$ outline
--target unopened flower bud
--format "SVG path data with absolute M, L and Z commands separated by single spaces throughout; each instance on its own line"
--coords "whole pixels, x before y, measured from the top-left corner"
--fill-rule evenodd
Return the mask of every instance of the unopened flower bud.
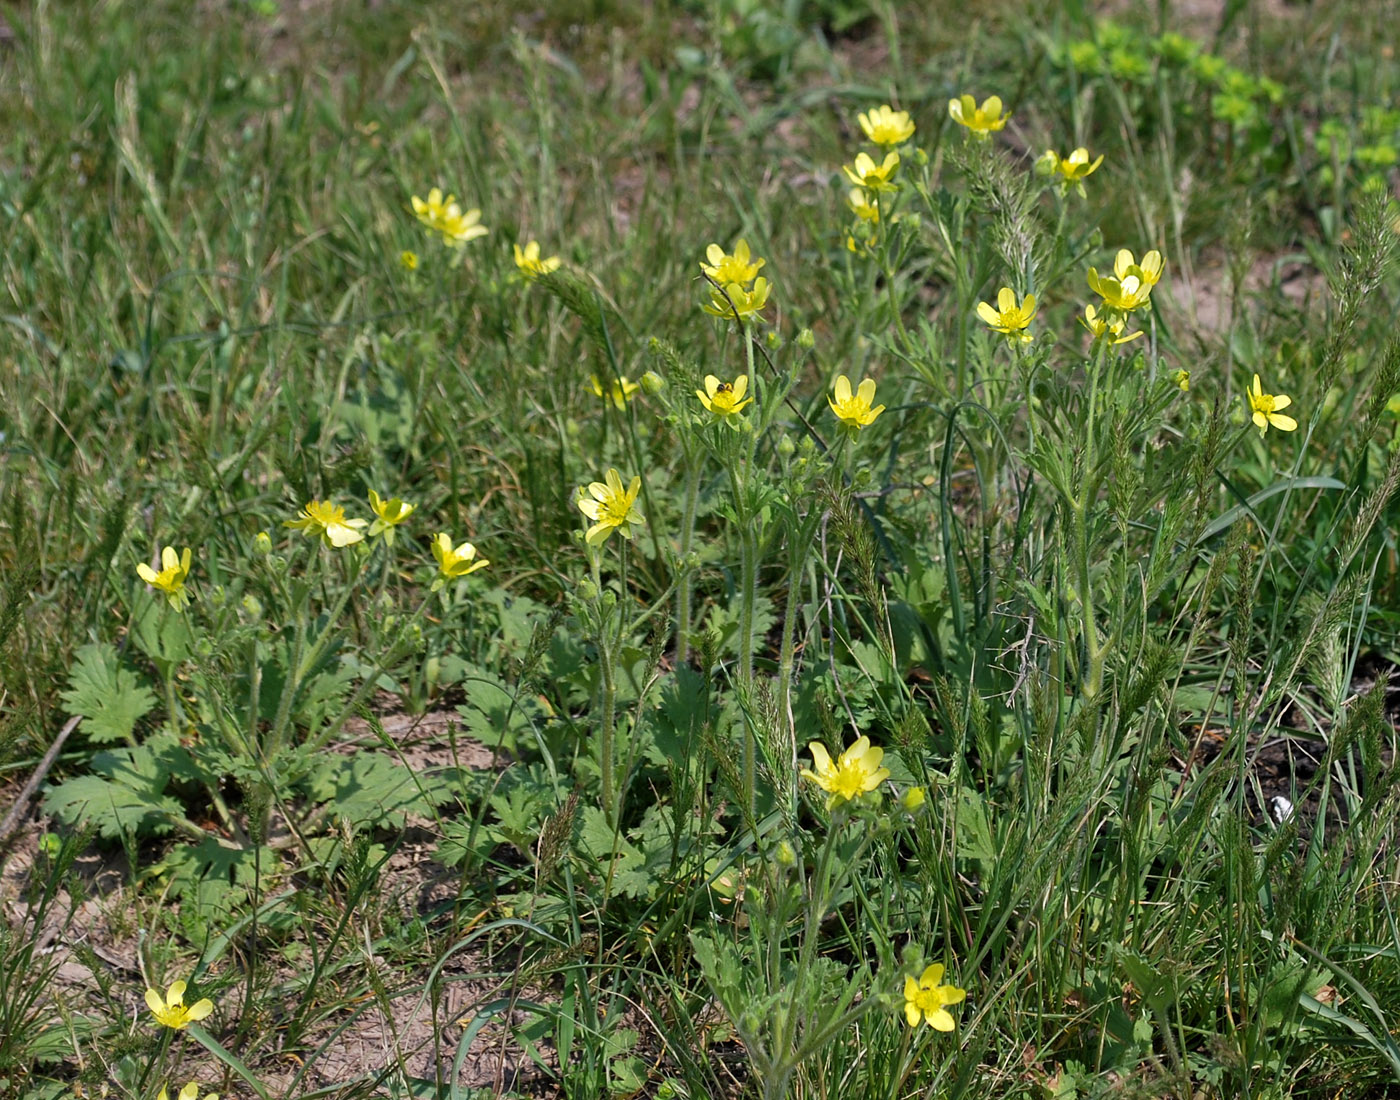
M 643 392 L 650 396 L 657 396 L 665 387 L 665 380 L 654 371 L 649 370 L 640 378 L 640 384 Z
M 799 347 L 810 350 L 815 346 L 815 340 L 813 332 L 810 328 L 803 328 L 799 332 L 796 338 L 796 342 Z
M 586 601 L 591 601 L 596 599 L 600 591 L 591 578 L 585 578 L 579 582 L 576 590 L 580 598 Z
M 796 450 L 796 446 L 790 435 L 784 435 L 779 440 L 777 446 L 777 451 L 780 457 L 787 459 L 792 457 Z
M 264 556 L 270 553 L 272 548 L 272 542 L 269 534 L 265 531 L 259 531 L 254 539 L 254 544 L 253 548 L 255 553 Z
M 926 802 L 926 794 L 923 787 L 910 787 L 903 794 L 900 801 L 903 809 L 907 812 L 914 813 Z

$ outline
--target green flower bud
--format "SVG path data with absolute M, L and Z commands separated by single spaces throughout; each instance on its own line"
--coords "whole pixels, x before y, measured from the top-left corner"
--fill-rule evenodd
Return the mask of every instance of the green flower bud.
M 641 378 L 640 382 L 643 392 L 650 396 L 656 396 L 665 388 L 666 382 L 658 373 L 648 370 Z

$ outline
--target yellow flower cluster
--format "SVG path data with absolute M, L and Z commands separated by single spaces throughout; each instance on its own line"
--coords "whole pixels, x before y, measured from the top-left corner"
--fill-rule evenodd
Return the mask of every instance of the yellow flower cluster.
M 605 400 L 619 411 L 625 410 L 627 404 L 641 387 L 636 383 L 632 383 L 626 376 L 620 376 L 611 380 L 605 388 L 604 381 L 595 374 L 591 376 L 591 387 L 596 396 Z
M 751 403 L 753 399 L 745 396 L 748 388 L 748 375 L 740 374 L 732 383 L 723 381 L 714 375 L 705 375 L 703 390 L 696 390 L 696 394 L 704 408 L 721 421 L 732 427 L 737 427 L 739 416 L 745 406 Z
M 985 140 L 993 133 L 1004 128 L 1009 117 L 1009 113 L 1004 112 L 1002 100 L 996 95 L 989 96 L 979 107 L 971 94 L 964 94 L 956 99 L 950 99 L 948 109 L 950 118 L 967 129 L 974 138 Z
M 700 262 L 701 270 L 710 281 L 710 300 L 702 305 L 705 312 L 724 319 L 735 320 L 742 325 L 758 319 L 767 302 L 772 287 L 767 279 L 757 274 L 766 261 L 752 256 L 748 242 L 741 238 L 736 242 L 732 253 L 726 253 L 720 245 L 713 243 L 706 248 L 706 262 Z
M 1034 294 L 1026 294 L 1018 306 L 1014 291 L 1007 286 L 999 289 L 996 307 L 983 301 L 978 303 L 977 311 L 980 318 L 992 329 L 1005 335 L 1010 340 L 1028 344 L 1034 339 L 1028 328 L 1037 311 L 1037 302 Z
M 139 577 L 148 585 L 164 593 L 171 607 L 178 611 L 183 611 L 191 598 L 184 586 L 190 570 L 192 551 L 187 546 L 178 555 L 174 547 L 166 546 L 161 553 L 161 570 L 158 572 L 142 561 L 135 567 Z
M 903 145 L 913 137 L 916 127 L 908 112 L 895 110 L 888 103 L 858 114 L 857 121 L 867 139 L 885 152 L 879 162 L 865 152 L 859 152 L 852 163 L 842 167 L 845 175 L 854 186 L 848 191 L 847 204 L 864 229 L 858 231 L 863 239 L 858 243 L 855 234 L 848 237 L 848 249 L 858 251 L 860 242 L 869 247 L 872 228 L 881 221 L 881 196 L 899 190 L 894 178 L 901 162 L 900 154 L 894 148 Z
M 945 968 L 942 964 L 935 963 L 928 966 L 917 980 L 912 976 L 906 976 L 904 985 L 905 1017 L 910 1027 L 917 1027 L 921 1021 L 936 1030 L 947 1032 L 954 1030 L 955 1021 L 945 1007 L 962 1002 L 966 996 L 966 991 L 955 986 L 941 984 Z
M 835 382 L 833 392 L 828 399 L 831 409 L 841 422 L 844 428 L 853 433 L 871 424 L 885 409 L 884 404 L 872 407 L 876 390 L 876 381 L 868 378 L 862 381 L 854 394 L 848 376 L 840 375 Z
M 433 187 L 426 201 L 415 195 L 411 196 L 411 203 L 414 214 L 428 231 L 439 235 L 444 243 L 455 248 L 484 235 L 489 231 L 480 222 L 481 213 L 479 209 L 463 211 L 453 195 L 444 196 L 441 188 Z
M 585 539 L 590 546 L 600 547 L 615 529 L 626 540 L 632 537 L 631 527 L 645 524 L 645 518 L 635 505 L 641 486 L 641 476 L 634 476 L 629 486 L 624 489 L 620 472 L 611 467 L 606 473 L 604 482 L 594 482 L 578 492 L 577 506 L 586 517 L 594 522 L 586 532 Z
M 1091 162 L 1087 148 L 1080 147 L 1073 150 L 1068 157 L 1060 157 L 1054 149 L 1047 149 L 1037 162 L 1036 169 L 1042 175 L 1058 177 L 1058 183 L 1062 193 L 1072 185 L 1082 197 L 1084 193 L 1083 180 L 1097 169 L 1105 158 L 1101 155 Z
M 560 268 L 562 261 L 558 256 L 541 258 L 541 247 L 537 241 L 529 240 L 523 248 L 517 242 L 513 247 L 515 264 L 520 273 L 527 279 L 532 281 L 542 276 L 549 275 Z
M 201 1021 L 210 1015 L 215 1007 L 209 998 L 203 998 L 188 1007 L 183 1003 L 188 984 L 183 980 L 177 980 L 169 986 L 164 997 L 154 988 L 146 988 L 144 1001 L 160 1025 L 176 1030 L 185 1029 L 191 1023 Z
M 800 775 L 811 780 L 828 795 L 826 806 L 829 810 L 846 801 L 855 801 L 863 795 L 876 790 L 891 774 L 888 769 L 881 766 L 883 750 L 870 744 L 869 737 L 861 736 L 833 761 L 823 743 L 814 741 L 809 744 L 813 765 L 813 769 L 803 769 Z

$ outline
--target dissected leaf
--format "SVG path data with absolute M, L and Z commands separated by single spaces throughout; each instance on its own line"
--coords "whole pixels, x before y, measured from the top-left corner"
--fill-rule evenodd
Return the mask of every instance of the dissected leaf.
M 62 693 L 67 714 L 84 718 L 80 728 L 89 739 L 96 742 L 109 742 L 130 739 L 136 723 L 156 705 L 156 694 L 139 681 L 135 673 L 122 667 L 114 646 L 105 643 L 85 645 L 77 651 L 76 662 L 70 673 L 68 690 Z

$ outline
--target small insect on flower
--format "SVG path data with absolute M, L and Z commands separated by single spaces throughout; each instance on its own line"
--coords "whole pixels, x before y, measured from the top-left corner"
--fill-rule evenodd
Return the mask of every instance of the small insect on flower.
M 480 224 L 480 209 L 473 209 L 463 212 L 453 195 L 444 196 L 440 188 L 434 187 L 430 191 L 426 202 L 415 195 L 410 197 L 414 214 L 427 230 L 440 235 L 444 243 L 453 247 L 459 247 L 472 240 L 487 234 L 487 228 Z
M 750 247 L 745 239 L 740 238 L 735 244 L 733 253 L 726 253 L 720 245 L 713 243 L 707 246 L 706 255 L 708 262 L 700 262 L 701 269 L 710 278 L 721 285 L 735 284 L 746 285 L 753 280 L 766 261 L 762 258 L 751 256 Z
M 1256 372 L 1253 376 L 1252 388 L 1245 394 L 1252 421 L 1259 429 L 1261 437 L 1265 434 L 1270 426 L 1282 431 L 1294 431 L 1297 426 L 1297 421 L 1288 416 L 1281 415 L 1281 411 L 1291 405 L 1292 397 L 1282 394 L 1275 395 L 1262 392 L 1261 380 Z
M 177 1100 L 199 1100 L 198 1083 L 189 1081 L 177 1094 Z M 157 1100 L 168 1100 L 167 1090 L 163 1086 L 158 1095 Z M 206 1093 L 202 1100 L 218 1100 L 218 1093 Z
M 867 139 L 879 146 L 896 146 L 908 141 L 915 133 L 915 126 L 907 111 L 895 111 L 887 104 L 857 115 L 858 122 Z
M 530 239 L 523 248 L 517 243 L 513 245 L 514 261 L 517 268 L 526 278 L 531 280 L 550 274 L 559 269 L 562 262 L 558 255 L 541 259 L 539 242 Z
M 859 430 L 872 423 L 885 409 L 884 404 L 872 408 L 876 390 L 876 381 L 868 378 L 862 381 L 857 391 L 853 395 L 849 379 L 844 374 L 836 379 L 832 395 L 828 397 L 830 408 L 847 429 Z
M 1015 292 L 1010 288 L 1004 287 L 999 290 L 996 308 L 985 302 L 979 302 L 977 309 L 978 315 L 990 328 L 1022 343 L 1030 343 L 1033 339 L 1032 334 L 1027 330 L 1036 313 L 1037 305 L 1034 294 L 1026 294 L 1018 307 Z
M 1001 130 L 1009 118 L 1009 113 L 1003 113 L 1003 103 L 999 96 L 993 95 L 988 97 L 979 108 L 973 96 L 965 94 L 960 97 L 949 101 L 949 115 L 954 121 L 967 128 L 975 138 L 986 139 L 993 132 Z
M 631 527 L 645 524 L 645 518 L 635 505 L 641 486 L 641 476 L 635 476 L 628 487 L 624 489 L 619 471 L 612 467 L 606 473 L 604 482 L 594 482 L 579 491 L 577 506 L 586 518 L 595 521 L 585 534 L 586 543 L 600 547 L 615 529 L 626 539 L 632 538 Z
M 760 319 L 759 315 L 766 305 L 772 286 L 766 278 L 760 276 L 755 279 L 751 289 L 745 289 L 740 283 L 730 283 L 724 286 L 723 292 L 715 286 L 710 286 L 710 302 L 702 305 L 704 311 L 714 316 L 732 320 L 736 317 L 741 324 Z
M 694 391 L 705 409 L 727 423 L 733 423 L 733 419 L 754 399 L 746 396 L 748 384 L 748 376 L 740 374 L 732 383 L 722 381 L 714 375 L 707 375 L 704 379 L 704 389 Z
M 210 999 L 204 998 L 187 1007 L 182 1002 L 188 985 L 184 980 L 177 980 L 169 986 L 164 999 L 156 989 L 148 988 L 145 993 L 145 1002 L 159 1024 L 177 1030 L 186 1028 L 190 1023 L 202 1020 L 212 1013 L 214 1006 Z
M 947 1032 L 954 1030 L 955 1022 L 945 1006 L 961 1003 L 965 998 L 966 990 L 953 986 L 940 984 L 945 969 L 942 964 L 935 963 L 928 966 L 917 980 L 911 976 L 906 976 L 904 985 L 905 1017 L 910 1027 L 917 1027 L 922 1020 L 935 1030 Z
M 382 499 L 375 490 L 371 489 L 368 493 L 368 499 L 372 510 L 376 517 L 370 526 L 367 536 L 371 538 L 382 535 L 386 545 L 392 545 L 395 539 L 397 526 L 403 523 L 416 508 L 416 504 L 406 503 L 400 498 Z
M 344 508 L 329 502 L 312 500 L 300 512 L 297 519 L 284 521 L 283 527 L 302 530 L 309 536 L 320 536 L 326 545 L 333 548 L 342 548 L 361 542 L 365 537 L 362 529 L 368 525 L 365 519 L 346 519 Z
M 624 376 L 611 379 L 606 389 L 602 380 L 596 375 L 592 375 L 590 380 L 592 389 L 596 396 L 606 399 L 613 407 L 619 411 L 625 410 L 627 404 L 641 387 Z
M 439 532 L 431 543 L 434 556 L 438 563 L 438 574 L 431 587 L 434 592 L 439 589 L 448 581 L 463 577 L 486 567 L 490 564 L 486 558 L 478 559 L 476 548 L 468 541 L 454 547 L 451 537 L 445 533 Z
M 165 593 L 170 606 L 177 611 L 183 611 L 188 604 L 190 597 L 184 586 L 191 566 L 192 551 L 186 547 L 178 555 L 174 547 L 166 546 L 161 553 L 161 570 L 157 572 L 144 562 L 137 564 L 136 570 L 141 579 L 148 585 Z
M 1111 343 L 1115 345 L 1124 344 L 1144 335 L 1142 330 L 1123 335 L 1126 324 L 1125 318 L 1108 313 L 1101 315 L 1093 304 L 1086 304 L 1083 317 L 1079 321 L 1097 339 L 1108 337 Z
M 881 766 L 883 750 L 870 744 L 869 737 L 861 736 L 833 762 L 825 746 L 816 740 L 809 744 L 814 769 L 803 769 L 800 774 L 828 793 L 826 808 L 831 809 L 842 802 L 856 799 L 865 793 L 876 790 L 882 782 L 890 777 L 889 770 Z
M 853 164 L 843 166 L 843 170 L 851 182 L 872 192 L 887 192 L 896 190 L 898 186 L 892 181 L 900 163 L 899 153 L 891 151 L 886 154 L 882 161 L 878 164 L 867 154 L 863 152 L 857 155 Z

